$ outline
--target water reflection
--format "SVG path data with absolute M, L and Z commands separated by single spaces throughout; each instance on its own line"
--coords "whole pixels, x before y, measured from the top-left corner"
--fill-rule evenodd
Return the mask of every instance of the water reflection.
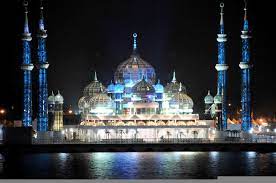
M 9 155 L 5 160 L 2 172 L 0 168 L 0 174 L 1 178 L 93 178 L 132 179 L 145 178 L 149 179 L 164 178 L 174 179 L 183 178 L 215 178 L 218 176 L 237 175 L 276 175 L 276 153 L 239 152 L 214 152 L 127 152 L 115 153 L 111 152 L 99 153 L 60 153 L 24 154 Z

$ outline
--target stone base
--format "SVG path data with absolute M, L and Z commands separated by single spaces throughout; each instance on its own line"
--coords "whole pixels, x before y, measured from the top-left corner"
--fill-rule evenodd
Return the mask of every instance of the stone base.
M 64 139 L 65 135 L 61 133 L 63 132 L 60 131 L 53 131 L 53 141 L 56 142 L 64 141 Z

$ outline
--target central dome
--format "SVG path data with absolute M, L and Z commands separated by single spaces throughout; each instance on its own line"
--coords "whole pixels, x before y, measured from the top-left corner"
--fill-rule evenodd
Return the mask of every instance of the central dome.
M 114 76 L 116 81 L 120 83 L 124 83 L 127 87 L 131 87 L 135 85 L 138 82 L 142 80 L 144 75 L 146 81 L 150 84 L 154 84 L 155 82 L 155 71 L 153 67 L 147 62 L 141 58 L 137 52 L 137 44 L 136 39 L 137 35 L 135 32 L 133 35 L 133 52 L 129 59 L 123 62 L 118 66 Z

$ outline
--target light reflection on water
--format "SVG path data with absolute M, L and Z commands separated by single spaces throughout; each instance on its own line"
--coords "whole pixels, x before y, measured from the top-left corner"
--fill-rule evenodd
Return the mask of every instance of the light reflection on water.
M 52 153 L 30 154 L 16 154 L 5 157 L 5 161 L 1 170 L 0 168 L 0 177 L 3 178 L 99 178 L 122 179 L 137 179 L 142 178 L 151 179 L 170 178 L 168 179 L 191 178 L 215 178 L 218 176 L 237 175 L 235 176 L 246 175 L 276 175 L 276 153 L 240 152 L 217 152 L 213 151 L 211 152 L 124 152 L 116 153 L 112 152 L 96 153 Z

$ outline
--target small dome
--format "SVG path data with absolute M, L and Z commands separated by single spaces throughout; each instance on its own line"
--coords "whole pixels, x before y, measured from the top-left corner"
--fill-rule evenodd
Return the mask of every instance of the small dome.
M 90 98 L 89 103 L 89 104 L 91 108 L 91 109 L 102 108 L 112 108 L 112 99 L 105 93 L 99 93 L 94 96 L 95 97 Z
M 108 85 L 107 90 L 108 93 L 114 93 L 115 87 L 115 86 L 111 80 L 111 83 Z
M 156 93 L 163 93 L 164 92 L 164 88 L 162 84 L 160 84 L 160 80 L 159 79 L 156 85 L 154 85 L 154 86 Z
M 222 103 L 222 99 L 221 95 L 217 94 L 214 98 L 214 103 L 217 104 Z
M 86 108 L 89 108 L 89 101 L 91 97 L 86 97 L 84 96 L 80 98 L 78 104 L 79 109 L 83 109 L 82 110 Z
M 114 87 L 114 92 L 117 93 L 123 93 L 124 91 L 124 85 L 120 83 L 116 82 L 115 86 Z
M 173 77 L 171 82 L 166 85 L 165 90 L 166 93 L 178 93 L 180 91 L 184 93 L 186 93 L 186 87 L 182 85 L 181 81 L 180 83 L 176 80 L 175 71 L 173 73 Z
M 55 102 L 58 103 L 63 103 L 64 102 L 64 98 L 63 97 L 58 90 L 58 93 L 55 97 Z
M 97 76 L 95 71 L 95 73 L 94 80 L 88 85 L 85 87 L 83 92 L 84 96 L 92 96 L 92 97 L 96 94 L 101 92 L 101 87 L 102 89 L 105 93 L 106 89 L 102 84 L 102 83 L 97 80 Z
M 210 94 L 210 90 L 208 90 L 208 94 L 205 96 L 204 100 L 205 104 L 212 104 L 214 101 L 214 97 Z
M 52 94 L 48 97 L 48 104 L 55 104 L 55 96 L 52 90 Z
M 170 103 L 171 108 L 175 108 L 176 107 L 178 108 L 180 113 L 192 113 L 193 111 L 193 100 L 186 94 L 182 92 L 177 92 L 179 93 L 174 94 L 172 98 L 169 103 Z
M 146 81 L 144 77 L 143 78 L 143 79 L 135 85 L 133 86 L 132 91 L 134 94 L 145 95 L 150 94 L 154 95 L 155 94 L 155 90 L 153 86 Z

